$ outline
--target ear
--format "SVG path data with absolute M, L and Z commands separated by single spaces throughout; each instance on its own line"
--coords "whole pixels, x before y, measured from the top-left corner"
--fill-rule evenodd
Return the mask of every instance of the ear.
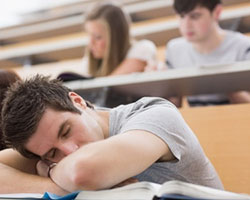
M 76 107 L 79 107 L 80 105 L 80 108 L 85 109 L 87 108 L 87 105 L 84 99 L 80 96 L 74 92 L 69 92 L 69 94 L 68 94 L 73 103 Z
M 221 4 L 219 4 L 214 8 L 213 13 L 213 18 L 218 22 L 223 9 Z

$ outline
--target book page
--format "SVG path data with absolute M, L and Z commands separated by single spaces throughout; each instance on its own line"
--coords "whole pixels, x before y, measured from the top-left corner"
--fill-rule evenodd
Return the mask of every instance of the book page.
M 84 191 L 80 192 L 76 198 L 78 200 L 119 200 L 135 200 L 133 199 L 140 200 L 152 200 L 153 197 L 157 192 L 161 186 L 162 185 L 146 182 L 137 182 L 139 183 L 134 183 L 129 185 L 113 189 L 96 191 Z
M 170 181 L 163 184 L 158 193 L 157 196 L 161 196 L 165 194 L 177 194 L 186 196 L 190 197 L 199 198 L 212 199 L 210 198 L 219 199 L 244 199 L 248 199 L 250 200 L 250 196 L 249 195 L 239 194 L 231 192 L 216 189 L 208 187 L 192 184 L 179 181 Z
M 43 197 L 43 194 L 35 193 L 15 193 L 11 194 L 0 194 L 0 199 L 8 198 L 19 199 L 17 198 L 23 199 L 28 198 L 37 199 L 35 198 L 39 199 Z

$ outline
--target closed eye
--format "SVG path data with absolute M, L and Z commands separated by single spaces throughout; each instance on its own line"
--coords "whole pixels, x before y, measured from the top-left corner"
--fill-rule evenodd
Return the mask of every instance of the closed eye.
M 57 149 L 54 148 L 52 149 L 48 152 L 44 158 L 50 160 L 54 158 L 55 158 L 57 150 Z
M 70 132 L 71 128 L 69 127 L 68 126 L 66 130 L 62 135 L 63 139 L 64 138 L 68 136 Z

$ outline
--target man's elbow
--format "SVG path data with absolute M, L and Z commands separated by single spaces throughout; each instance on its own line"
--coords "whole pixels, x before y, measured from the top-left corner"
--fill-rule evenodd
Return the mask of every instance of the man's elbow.
M 103 183 L 102 177 L 101 172 L 102 174 L 102 170 L 98 170 L 98 164 L 97 164 L 93 161 L 84 162 L 82 161 L 83 162 L 78 162 L 74 163 L 71 179 L 72 186 L 74 187 L 74 190 L 97 190 L 102 189 L 104 188 L 102 183 Z

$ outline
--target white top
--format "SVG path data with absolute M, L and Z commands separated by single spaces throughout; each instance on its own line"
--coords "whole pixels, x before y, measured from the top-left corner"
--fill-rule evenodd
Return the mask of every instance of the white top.
M 157 63 L 157 49 L 155 45 L 152 41 L 148 40 L 141 40 L 133 42 L 130 48 L 127 53 L 126 58 L 132 58 L 141 60 L 146 62 L 147 64 L 145 65 L 156 65 Z M 88 59 L 85 55 L 83 58 L 83 69 L 82 71 L 84 75 L 89 75 L 88 72 Z
M 156 64 L 157 62 L 157 49 L 155 45 L 152 41 L 148 40 L 141 40 L 133 43 L 128 52 L 126 58 L 133 58 L 145 61 L 148 64 L 146 65 Z
M 166 60 L 170 68 L 183 68 L 207 66 L 208 67 L 213 65 L 224 64 L 230 64 L 234 63 L 238 61 L 250 60 L 250 38 L 238 32 L 226 31 L 226 35 L 223 42 L 213 51 L 207 54 L 203 54 L 197 51 L 193 48 L 192 44 L 183 37 L 174 39 L 167 43 Z

